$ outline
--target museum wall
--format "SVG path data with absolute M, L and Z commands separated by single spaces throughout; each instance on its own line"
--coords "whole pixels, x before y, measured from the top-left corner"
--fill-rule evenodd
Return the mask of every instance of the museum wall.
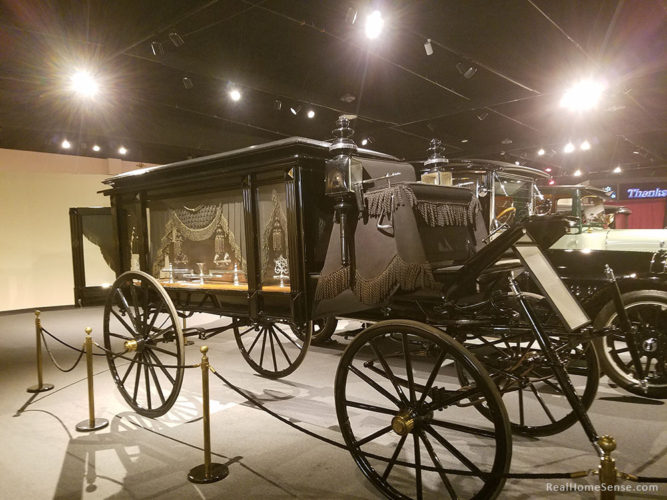
M 109 206 L 108 198 L 97 192 L 104 188 L 102 181 L 112 175 L 137 168 L 137 163 L 116 159 L 104 159 L 0 149 L 0 273 L 2 284 L 0 288 L 0 311 L 74 304 L 72 259 L 69 220 L 69 207 Z M 105 266 L 103 260 L 99 259 L 99 266 Z

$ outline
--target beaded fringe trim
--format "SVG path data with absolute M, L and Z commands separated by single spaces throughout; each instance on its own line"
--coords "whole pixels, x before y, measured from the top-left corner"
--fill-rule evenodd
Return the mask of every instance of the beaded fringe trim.
M 356 271 L 354 284 L 350 286 L 350 267 L 344 267 L 326 276 L 321 277 L 318 283 L 315 295 L 316 300 L 332 299 L 345 290 L 351 288 L 355 294 L 363 304 L 372 305 L 381 303 L 397 289 L 407 292 L 425 288 L 433 289 L 437 287 L 437 283 L 434 278 L 429 264 L 417 264 L 405 262 L 400 256 L 396 255 L 382 273 L 372 278 L 364 278 Z
M 397 184 L 391 187 L 370 192 L 365 194 L 366 203 L 369 216 L 377 218 L 395 212 L 399 206 L 408 205 L 417 210 L 425 222 L 432 227 L 455 226 L 462 226 L 469 223 L 474 224 L 476 215 L 480 207 L 476 197 L 472 197 L 470 202 L 466 204 L 461 204 L 450 202 L 435 202 L 418 200 L 410 186 L 402 184 Z

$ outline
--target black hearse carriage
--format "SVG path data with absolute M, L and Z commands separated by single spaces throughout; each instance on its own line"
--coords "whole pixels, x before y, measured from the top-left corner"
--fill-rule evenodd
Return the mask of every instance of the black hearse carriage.
M 667 399 L 667 250 L 664 246 L 667 241 L 667 230 L 637 230 L 615 229 L 616 218 L 631 213 L 627 208 L 604 206 L 609 197 L 602 189 L 584 185 L 558 186 L 542 185 L 549 175 L 541 170 L 500 161 L 477 159 L 449 161 L 444 159 L 439 141 L 433 140 L 421 179 L 471 189 L 479 197 L 486 223 L 496 235 L 520 220 L 542 248 L 559 275 L 599 328 L 620 324 L 626 320 L 619 315 L 616 291 L 618 287 L 631 327 L 621 328 L 614 334 L 596 340 L 594 344 L 604 372 L 621 387 L 637 395 Z M 607 266 L 615 273 L 615 284 L 610 278 Z M 626 338 L 626 331 L 631 333 L 631 340 Z
M 245 359 L 259 373 L 273 378 L 288 375 L 302 362 L 312 336 L 311 322 L 328 314 L 376 322 L 354 338 L 341 357 L 335 380 L 336 413 L 343 437 L 358 466 L 380 491 L 391 497 L 495 497 L 511 464 L 511 430 L 534 435 L 554 434 L 580 421 L 595 450 L 598 436 L 585 412 L 596 392 L 599 373 L 595 352 L 585 346 L 594 335 L 587 317 L 521 224 L 489 242 L 479 203 L 470 190 L 417 183 L 413 167 L 386 155 L 355 148 L 347 119 L 340 118 L 331 144 L 298 137 L 244 149 L 123 174 L 107 180 L 121 267 L 104 310 L 104 341 L 111 373 L 125 401 L 140 414 L 153 417 L 166 413 L 177 399 L 183 377 L 184 337 L 206 338 L 231 330 Z M 215 328 L 182 328 L 180 319 L 201 311 L 230 317 L 230 324 Z M 528 269 L 540 293 L 528 293 L 520 289 L 523 270 Z M 124 353 L 129 363 L 112 353 Z

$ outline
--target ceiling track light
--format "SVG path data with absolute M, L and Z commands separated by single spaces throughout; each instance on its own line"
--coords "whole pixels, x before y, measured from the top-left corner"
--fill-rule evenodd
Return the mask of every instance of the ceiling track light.
M 194 86 L 194 84 L 191 78 L 187 76 L 185 76 L 184 78 L 183 76 L 182 82 L 185 89 L 192 89 Z
M 622 169 L 620 165 L 614 168 L 613 171 L 614 174 L 618 174 L 622 173 Z
M 91 149 L 95 152 L 99 152 L 101 151 L 101 147 L 99 145 L 95 144 L 94 144 Z
M 383 29 L 384 25 L 384 20 L 380 11 L 379 10 L 375 10 L 368 15 L 366 19 L 365 28 L 365 33 L 367 38 L 372 40 L 377 39 L 380 35 Z
M 540 156 L 544 156 L 545 154 L 545 150 L 542 148 L 541 148 L 537 151 L 537 155 Z
M 273 103 L 273 109 L 276 111 L 280 111 L 282 108 L 282 103 L 280 100 L 276 99 Z
M 424 45 L 424 48 L 427 56 L 429 56 L 433 54 L 434 53 L 431 41 L 431 39 L 427 39 L 427 40 Z
M 473 66 L 468 66 L 466 65 L 461 62 L 460 62 L 456 64 L 456 67 L 458 71 L 463 77 L 467 79 L 471 79 L 476 73 L 477 72 L 477 68 Z
M 242 96 L 241 92 L 237 89 L 235 88 L 231 88 L 228 93 L 229 97 L 232 101 L 236 102 L 240 101 Z
M 366 137 L 361 140 L 361 144 L 362 146 L 366 146 L 371 144 L 375 142 L 374 138 L 370 136 Z
M 61 148 L 64 149 L 70 149 L 71 147 L 71 143 L 66 139 L 64 139 L 61 143 Z
M 175 47 L 179 47 L 183 45 L 185 43 L 182 37 L 176 32 L 170 32 L 168 36 L 170 40 Z
M 315 111 L 311 109 L 307 111 L 307 118 L 312 119 L 315 117 Z
M 165 55 L 164 54 L 164 49 L 162 43 L 158 41 L 155 40 L 150 43 L 152 54 L 157 57 Z
M 121 155 L 126 155 L 128 151 L 127 148 L 121 145 L 118 149 L 118 153 Z
M 295 116 L 299 115 L 298 114 L 301 110 L 301 106 L 299 105 L 295 106 L 290 107 L 290 113 Z

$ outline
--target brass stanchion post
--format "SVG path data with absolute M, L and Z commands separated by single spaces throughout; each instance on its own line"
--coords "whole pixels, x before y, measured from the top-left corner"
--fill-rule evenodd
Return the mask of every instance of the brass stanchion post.
M 92 328 L 88 327 L 85 330 L 86 334 L 85 343 L 85 347 L 87 367 L 88 393 L 89 409 L 89 419 L 79 422 L 76 426 L 76 430 L 82 432 L 87 432 L 101 429 L 107 426 L 110 422 L 106 419 L 100 418 L 95 418 L 93 380 L 93 354 L 92 352 L 93 344 L 91 336 Z
M 42 343 L 42 330 L 39 310 L 35 310 L 36 349 L 37 376 L 38 380 L 37 385 L 32 386 L 27 389 L 27 392 L 34 393 L 44 392 L 53 389 L 54 385 L 47 383 L 43 383 L 42 372 L 42 351 L 41 347 Z
M 598 444 L 603 451 L 603 455 L 600 460 L 599 472 L 599 480 L 601 488 L 600 495 L 600 500 L 615 500 L 615 492 L 614 488 L 617 483 L 617 471 L 615 465 L 615 460 L 611 456 L 611 452 L 616 449 L 616 444 L 615 440 L 612 436 L 606 435 L 598 438 Z
M 209 396 L 209 381 L 208 374 L 210 366 L 207 355 L 208 346 L 201 346 L 200 351 L 202 355 L 201 365 L 202 377 L 203 413 L 204 445 L 204 464 L 199 465 L 190 470 L 188 476 L 188 480 L 194 483 L 210 483 L 218 481 L 225 478 L 229 473 L 227 465 L 216 463 L 211 463 L 210 436 L 210 419 Z

